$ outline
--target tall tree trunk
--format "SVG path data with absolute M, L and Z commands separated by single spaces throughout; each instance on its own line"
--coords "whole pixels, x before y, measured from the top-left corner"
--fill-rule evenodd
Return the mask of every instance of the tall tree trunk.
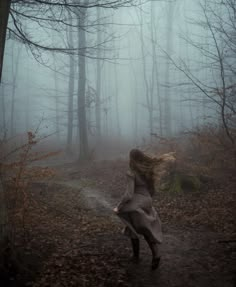
M 29 131 L 30 127 L 30 88 L 29 71 L 29 59 L 26 59 L 26 70 L 27 68 L 26 75 L 26 81 L 25 85 L 26 89 L 25 94 L 25 102 L 26 100 L 25 109 L 25 125 L 26 131 Z
M 192 86 L 191 88 L 188 84 L 187 89 L 188 101 L 189 119 L 190 119 L 189 121 L 191 125 L 189 128 L 192 128 L 194 125 L 193 109 L 192 104 L 193 99 L 192 98 Z M 185 47 L 186 59 L 187 66 L 190 67 L 192 63 L 190 62 L 189 47 L 189 43 L 186 43 Z M 188 26 L 187 24 L 185 28 L 185 33 L 188 40 L 190 38 L 190 34 L 189 31 Z M 187 22 L 188 16 L 185 8 L 184 11 L 184 17 Z
M 10 0 L 6 0 L 4 1 L 0 1 L 0 86 L 1 84 L 1 80 L 3 64 L 4 49 L 5 45 L 6 31 L 11 1 Z M 2 172 L 0 168 L 0 244 L 4 243 L 9 237 L 8 219 L 7 212 L 7 208 L 4 189 L 2 182 Z M 2 101 L 1 101 L 3 112 L 4 137 L 6 136 L 5 125 L 5 107 L 4 96 L 4 92 L 2 89 Z M 0 256 L 2 255 L 1 253 Z
M 115 57 L 114 62 L 114 86 L 115 90 L 114 94 L 115 98 L 115 112 L 116 124 L 116 128 L 117 136 L 120 137 L 121 135 L 120 117 L 119 104 L 119 90 L 118 79 L 117 64 L 117 60 Z M 119 45 L 117 48 L 116 45 L 115 39 L 113 40 L 113 44 L 114 50 L 120 51 L 119 50 Z M 112 15 L 112 23 L 114 23 L 114 18 Z M 115 32 L 113 29 L 112 33 L 115 34 Z
M 1 140 L 5 140 L 7 135 L 6 118 L 5 101 L 5 96 L 4 85 L 2 84 L 0 85 L 1 91 L 0 95 L 1 99 L 1 108 L 2 120 L 2 124 L 1 128 L 3 132 L 3 138 L 1 138 Z
M 12 137 L 15 133 L 15 117 L 14 119 L 15 113 L 15 98 L 17 83 L 18 70 L 19 66 L 20 57 L 22 46 L 21 46 L 17 48 L 17 53 L 16 60 L 17 61 L 13 61 L 14 57 L 14 44 L 12 47 L 12 88 L 11 103 L 11 107 L 10 126 L 10 134 Z M 14 62 L 15 62 L 15 66 L 14 67 Z
M 165 135 L 167 136 L 171 136 L 172 134 L 171 117 L 172 117 L 171 113 L 171 109 L 170 88 L 170 65 L 169 60 L 167 60 L 166 65 L 165 74 L 165 78 L 166 86 L 164 95 L 165 99 L 164 103 L 165 117 Z M 168 5 L 167 18 L 167 33 L 166 52 L 170 55 L 171 55 L 173 32 L 173 18 L 174 8 L 175 2 L 168 2 L 167 5 Z
M 67 150 L 68 154 L 72 154 L 72 149 L 73 131 L 73 102 L 74 90 L 75 74 L 75 70 L 74 59 L 73 55 L 69 55 L 69 75 L 68 94 L 68 115 L 67 134 Z M 69 48 L 72 48 L 73 46 L 73 41 L 72 22 L 72 17 L 73 16 L 69 15 L 70 19 L 70 25 L 68 33 L 68 40 Z
M 0 3 L 0 81 L 1 83 L 1 78 L 3 65 L 3 61 L 5 44 L 6 34 L 8 19 L 10 8 L 11 0 L 1 0 Z
M 101 25 L 100 27 L 101 21 L 101 8 L 99 7 L 97 7 L 97 22 L 98 26 L 97 35 L 97 46 L 98 44 L 97 51 L 96 70 L 97 74 L 96 83 L 96 92 L 95 109 L 96 125 L 97 141 L 99 144 L 101 137 L 101 67 L 101 50 L 100 46 L 101 42 Z
M 9 239 L 10 233 L 10 229 L 9 225 L 8 218 L 7 208 L 5 195 L 6 195 L 2 181 L 2 179 L 0 179 L 0 245 L 3 244 L 5 244 L 8 239 Z M 1 169 L 0 172 L 0 177 L 2 177 L 1 173 Z M 1 254 L 0 254 L 1 257 L 3 255 Z M 1 250 L 3 250 L 2 247 Z
M 133 111 L 132 109 L 133 117 L 133 138 L 134 144 L 137 144 L 138 140 L 138 94 L 139 96 L 138 91 L 139 91 L 138 87 L 137 72 L 134 66 L 134 64 L 132 58 L 132 51 L 131 47 L 132 47 L 131 41 L 131 37 L 128 37 L 129 57 L 130 61 L 131 73 L 133 74 L 134 82 L 133 101 Z
M 117 65 L 115 60 L 114 70 L 115 74 L 115 103 L 116 118 L 117 130 L 117 134 L 119 138 L 121 135 L 120 119 L 119 110 L 119 91 L 118 82 Z
M 142 13 L 140 10 L 140 31 L 141 49 L 142 55 L 143 73 L 145 88 L 146 101 L 147 105 L 149 120 L 149 130 L 150 138 L 153 131 L 153 111 L 152 100 L 153 102 L 152 96 L 150 93 L 148 79 L 147 80 L 146 63 L 145 48 L 143 32 L 143 22 Z
M 160 94 L 159 78 L 158 71 L 157 56 L 156 47 L 155 43 L 157 42 L 157 38 L 156 35 L 157 31 L 155 23 L 155 2 L 151 1 L 150 5 L 151 21 L 151 31 L 152 51 L 152 66 L 153 64 L 152 71 L 152 94 L 155 92 L 157 99 L 158 108 L 159 116 L 159 131 L 161 137 L 163 133 L 162 128 L 162 108 Z
M 59 142 L 60 140 L 60 136 L 59 119 L 59 105 L 58 94 L 59 92 L 58 83 L 56 63 L 56 59 L 55 55 L 53 55 L 54 65 L 54 78 L 55 94 L 55 111 L 56 123 L 55 121 L 56 129 L 56 135 Z
M 88 138 L 87 131 L 86 108 L 86 103 L 85 99 L 86 95 L 86 57 L 85 59 L 86 51 L 86 34 L 85 30 L 86 18 L 86 8 L 80 8 L 78 18 L 78 27 L 79 55 L 78 70 L 79 68 L 78 91 L 78 115 L 79 137 L 79 144 L 80 142 L 79 151 L 79 159 L 81 160 L 88 159 L 89 155 Z M 88 1 L 84 1 L 85 7 L 88 3 Z

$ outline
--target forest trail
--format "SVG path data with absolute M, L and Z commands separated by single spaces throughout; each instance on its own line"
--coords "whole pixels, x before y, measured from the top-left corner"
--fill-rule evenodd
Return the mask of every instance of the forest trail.
M 67 266 L 62 279 L 55 277 L 59 285 L 52 286 L 63 286 L 59 281 L 71 276 L 71 271 L 84 264 L 89 266 L 83 272 L 88 274 L 81 274 L 84 286 L 111 286 L 160 287 L 179 287 L 183 286 L 192 287 L 235 287 L 234 270 L 235 258 L 235 252 L 229 244 L 222 244 L 218 242 L 224 238 L 220 233 L 211 231 L 201 226 L 193 227 L 181 226 L 163 223 L 164 241 L 160 247 L 161 255 L 161 260 L 159 269 L 155 271 L 150 270 L 151 255 L 145 241 L 141 239 L 141 259 L 138 264 L 130 263 L 131 249 L 129 239 L 123 236 L 121 232 L 123 226 L 118 217 L 113 213 L 112 209 L 115 205 L 119 196 L 116 192 L 112 193 L 101 189 L 103 182 L 97 187 L 97 176 L 85 178 L 80 174 L 80 178 L 74 177 L 74 170 L 67 170 L 63 168 L 63 177 L 56 178 L 42 184 L 38 183 L 32 184 L 35 188 L 39 187 L 40 192 L 35 192 L 41 199 L 48 202 L 51 207 L 68 216 L 68 228 L 67 233 L 72 248 L 69 253 L 63 254 L 63 248 L 61 248 L 62 267 Z M 76 221 L 83 214 L 83 224 L 80 228 L 86 232 L 80 236 L 81 240 L 68 234 L 73 234 L 73 230 L 70 230 L 70 218 Z M 73 281 L 78 283 L 80 279 L 75 277 L 68 286 L 76 286 Z M 55 269 L 53 257 L 47 268 Z M 44 286 L 44 281 L 39 282 L 37 286 Z M 82 264 L 76 260 L 85 260 Z

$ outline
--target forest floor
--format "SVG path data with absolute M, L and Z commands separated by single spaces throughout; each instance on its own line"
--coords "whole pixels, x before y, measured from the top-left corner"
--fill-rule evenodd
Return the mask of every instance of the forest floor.
M 47 180 L 43 179 L 31 183 L 30 192 L 34 203 L 27 212 L 25 219 L 24 250 L 19 252 L 18 259 L 23 269 L 11 274 L 11 280 L 6 284 L 0 286 L 56 286 L 95 286 L 133 286 L 142 287 L 155 286 L 164 287 L 169 286 L 206 287 L 236 287 L 236 231 L 235 222 L 236 192 L 226 181 L 222 184 L 208 184 L 200 191 L 173 194 L 161 192 L 155 196 L 154 203 L 159 213 L 163 223 L 164 242 L 160 245 L 161 259 L 159 269 L 151 272 L 151 254 L 145 242 L 141 241 L 141 263 L 135 264 L 130 261 L 131 253 L 130 240 L 121 234 L 123 226 L 118 217 L 113 213 L 112 209 L 117 203 L 125 188 L 126 180 L 125 176 L 128 164 L 125 160 L 113 160 L 111 161 L 100 161 L 83 164 L 73 163 L 59 164 L 51 167 L 55 174 L 52 178 Z

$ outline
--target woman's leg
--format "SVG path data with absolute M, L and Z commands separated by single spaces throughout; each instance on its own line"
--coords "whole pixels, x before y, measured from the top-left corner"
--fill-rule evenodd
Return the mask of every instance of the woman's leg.
M 158 243 L 151 241 L 149 237 L 148 236 L 144 236 L 144 237 L 148 244 L 150 249 L 151 249 L 152 255 L 152 269 L 154 270 L 158 268 L 160 260 L 160 258 L 158 250 Z
M 130 228 L 126 226 L 123 231 L 124 235 L 128 236 L 130 238 L 132 247 L 133 254 L 132 259 L 134 262 L 138 262 L 139 261 L 139 257 L 140 243 L 139 239 Z
M 138 238 L 131 238 L 131 242 L 133 251 L 133 255 L 132 259 L 136 262 L 140 261 L 139 260 L 139 257 L 140 243 Z

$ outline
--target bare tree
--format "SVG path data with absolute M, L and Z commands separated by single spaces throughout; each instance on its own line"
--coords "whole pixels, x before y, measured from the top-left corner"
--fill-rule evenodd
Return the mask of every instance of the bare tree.
M 10 9 L 11 0 L 7 0 L 3 1 L 0 1 L 0 83 L 1 81 L 2 69 L 3 63 L 4 49 L 5 45 L 6 33 L 8 20 Z
M 138 101 L 138 89 L 137 72 L 134 66 L 134 64 L 132 60 L 131 60 L 130 60 L 130 64 L 132 73 L 133 75 L 135 86 L 134 84 L 133 97 L 133 112 L 132 110 L 133 118 L 133 139 L 135 144 L 137 144 L 138 138 Z M 129 49 L 129 55 L 130 59 L 131 59 L 131 49 Z M 129 41 L 129 47 L 131 47 L 131 43 Z
M 73 131 L 73 116 L 74 118 L 73 109 L 74 98 L 75 72 L 75 66 L 74 59 L 73 55 L 69 55 L 69 74 L 68 93 L 68 114 L 67 133 L 67 151 L 70 155 L 72 153 L 72 149 Z M 73 48 L 73 32 L 72 28 L 73 20 L 72 15 L 73 14 L 69 13 L 70 25 L 70 27 L 68 27 L 68 42 L 69 48 Z
M 27 45 L 37 60 L 40 61 L 40 58 L 42 51 L 52 51 L 60 53 L 71 53 L 76 54 L 80 53 L 80 47 L 78 46 L 70 48 L 62 41 L 62 42 L 56 45 L 49 39 L 47 43 L 34 38 L 34 34 L 27 33 L 26 26 L 27 21 L 27 26 L 32 24 L 39 29 L 42 33 L 50 31 L 52 29 L 60 35 L 62 33 L 66 33 L 66 28 L 71 24 L 67 16 L 71 11 L 83 9 L 93 9 L 97 7 L 109 9 L 116 9 L 122 7 L 130 7 L 134 5 L 140 5 L 140 1 L 136 0 L 116 0 L 112 1 L 102 0 L 100 1 L 92 0 L 87 3 L 83 1 L 65 0 L 52 1 L 46 0 L 31 0 L 27 1 L 17 0 L 12 0 L 10 10 L 10 20 L 14 27 L 8 27 L 11 36 Z M 95 47 L 87 47 L 86 56 L 89 57 L 96 58 L 95 56 L 91 56 L 91 52 Z M 84 51 L 82 47 L 81 53 L 84 54 Z M 93 22 L 93 26 L 97 24 Z M 83 29 L 86 27 L 81 27 L 79 28 Z
M 165 80 L 166 86 L 164 96 L 164 109 L 165 113 L 164 116 L 165 128 L 165 132 L 166 136 L 171 136 L 172 132 L 171 119 L 172 114 L 171 112 L 170 85 L 170 67 L 168 59 L 165 66 Z M 166 51 L 169 55 L 171 54 L 173 34 L 173 15 L 176 2 L 174 0 L 173 2 L 169 2 L 165 5 L 168 5 L 167 15 L 166 20 L 167 18 L 167 23 L 166 28 L 167 26 L 166 45 Z
M 153 105 L 153 96 L 152 89 L 150 92 L 150 89 L 147 72 L 147 67 L 145 49 L 145 45 L 143 29 L 143 18 L 142 11 L 140 11 L 140 34 L 141 48 L 143 69 L 143 74 L 145 89 L 146 106 L 148 111 L 149 121 L 149 131 L 150 137 L 153 133 L 153 110 L 154 112 Z
M 98 143 L 100 142 L 101 132 L 101 48 L 99 47 L 97 47 L 97 51 L 96 70 L 96 76 L 97 74 L 96 83 L 96 91 L 95 110 L 96 123 L 97 135 L 97 139 Z M 98 26 L 97 33 L 97 43 L 98 45 L 101 44 L 102 40 L 101 35 L 102 31 L 101 30 L 101 8 L 99 7 L 97 7 L 97 22 Z
M 78 26 L 78 45 L 80 53 L 79 52 L 78 67 L 79 74 L 78 83 L 78 116 L 79 138 L 79 159 L 81 160 L 88 159 L 89 155 L 88 139 L 87 130 L 86 107 L 86 98 L 85 100 L 86 92 L 86 33 L 85 29 L 81 28 L 86 26 L 86 12 L 87 10 L 86 5 L 88 5 L 88 0 L 85 0 L 84 3 L 85 8 L 80 8 L 77 20 Z
M 208 41 L 204 44 L 195 39 L 186 37 L 185 40 L 200 53 L 205 63 L 205 68 L 208 72 L 208 78 L 202 77 L 198 74 L 181 58 L 179 63 L 172 58 L 167 52 L 165 52 L 167 56 L 178 69 L 185 74 L 185 75 L 193 85 L 207 99 L 209 104 L 215 108 L 218 114 L 220 127 L 223 128 L 224 132 L 235 151 L 235 159 L 236 157 L 236 149 L 235 145 L 236 141 L 236 99 L 235 95 L 236 85 L 235 77 L 236 73 L 236 63 L 235 59 L 236 53 L 236 28 L 235 24 L 236 16 L 236 4 L 234 0 L 212 1 L 207 1 L 205 0 L 200 2 L 200 6 L 202 11 L 202 17 L 193 23 L 202 28 L 203 34 L 205 30 L 207 33 Z
M 97 59 L 98 73 L 97 89 L 98 95 L 96 102 L 96 119 L 99 132 L 100 114 L 100 100 L 99 92 L 101 84 L 100 66 L 101 61 L 99 60 L 100 56 L 98 47 L 101 45 L 99 31 L 98 34 L 98 43 L 94 45 L 89 45 L 86 40 L 86 33 L 90 27 L 99 26 L 99 14 L 97 18 L 98 23 L 94 22 L 88 23 L 87 11 L 97 7 L 98 11 L 103 8 L 110 9 L 115 9 L 121 7 L 130 7 L 137 4 L 140 5 L 140 1 L 130 0 L 121 0 L 110 1 L 104 0 L 98 1 L 92 0 L 88 1 L 60 0 L 56 1 L 38 0 L 20 1 L 22 0 L 12 0 L 12 4 L 10 10 L 10 16 L 11 26 L 8 27 L 10 37 L 15 39 L 27 45 L 37 61 L 45 64 L 43 58 L 43 52 L 64 53 L 64 54 L 79 55 L 78 107 L 78 124 L 80 147 L 80 157 L 84 158 L 88 157 L 88 146 L 87 125 L 85 101 L 86 87 L 86 57 L 93 59 Z M 68 46 L 65 42 L 63 37 L 66 33 L 67 27 L 76 25 L 68 18 L 68 13 L 77 11 L 78 21 L 77 21 L 79 41 L 72 46 Z M 41 31 L 45 31 L 50 34 L 54 33 L 56 38 L 63 40 L 56 43 L 47 36 L 47 41 L 42 42 L 32 34 L 28 33 L 26 27 L 26 22 L 28 26 L 31 23 Z M 55 117 L 58 119 L 58 115 Z
M 9 0 L 7 1 L 0 1 L 0 84 L 1 82 L 2 74 L 3 60 L 5 44 L 6 35 L 6 31 L 8 20 L 9 13 L 10 9 L 10 5 L 11 1 Z M 6 201 L 5 196 L 4 189 L 1 178 L 1 170 L 0 172 L 0 244 L 4 244 L 6 240 L 7 240 L 9 236 L 8 227 L 8 218 L 6 210 Z M 2 86 L 1 95 L 1 101 L 3 120 L 3 126 L 4 140 L 5 138 L 6 132 L 5 121 L 5 112 L 4 89 Z
M 114 77 L 115 83 L 115 106 L 116 118 L 117 132 L 118 138 L 121 134 L 120 120 L 119 103 L 119 94 L 118 77 L 117 69 L 117 65 L 116 61 L 114 67 L 115 79 Z
M 2 126 L 0 127 L 2 134 L 2 138 L 0 139 L 5 140 L 6 138 L 7 133 L 6 118 L 6 112 L 5 108 L 6 110 L 5 99 L 5 88 L 3 82 L 0 87 L 0 92 L 1 102 L 0 107 L 1 105 L 2 122 Z
M 236 64 L 235 60 L 236 52 L 236 28 L 235 24 L 236 16 L 236 5 L 235 1 L 229 0 L 225 1 L 205 1 L 200 4 L 204 15 L 205 21 L 199 24 L 204 28 L 208 30 L 212 43 L 210 51 L 203 48 L 197 44 L 198 49 L 206 56 L 214 61 L 211 68 L 218 79 L 215 86 L 211 86 L 210 89 L 204 89 L 204 94 L 216 104 L 219 108 L 219 113 L 221 120 L 222 126 L 228 138 L 235 148 L 236 126 L 236 99 L 235 95 L 236 85 L 235 77 L 236 73 Z M 222 13 L 222 9 L 226 12 L 228 13 Z
M 150 4 L 151 24 L 151 28 L 150 26 L 151 32 L 151 36 L 152 56 L 152 69 L 151 90 L 151 94 L 156 100 L 158 107 L 157 109 L 158 113 L 158 119 L 159 133 L 161 137 L 163 134 L 163 119 L 162 106 L 160 94 L 159 76 L 158 69 L 158 58 L 156 49 L 157 35 L 157 28 L 155 22 L 155 14 L 154 16 L 155 10 L 155 2 L 151 1 Z
M 17 47 L 17 53 L 15 62 L 14 60 L 14 55 L 13 57 L 14 51 L 14 43 L 12 46 L 12 92 L 11 103 L 11 107 L 10 126 L 10 133 L 12 137 L 15 133 L 15 103 L 16 99 L 15 98 L 16 94 L 17 80 L 19 68 L 20 55 L 21 53 L 22 45 Z
M 115 112 L 116 122 L 117 136 L 120 137 L 121 135 L 120 115 L 119 102 L 119 86 L 118 69 L 118 65 L 116 57 L 114 60 L 114 86 L 115 92 L 114 90 L 115 106 Z M 119 44 L 113 38 L 113 47 L 116 52 L 116 53 L 119 57 Z M 112 17 L 112 23 L 114 23 L 114 14 Z M 112 31 L 113 33 L 115 32 L 113 31 Z
M 58 79 L 56 65 L 56 58 L 54 53 L 53 52 L 53 57 L 54 75 L 54 76 L 55 96 L 54 94 L 55 102 L 55 119 L 56 135 L 59 142 L 60 140 L 60 131 L 59 124 L 60 126 L 59 113 L 59 100 L 58 96 L 59 90 Z

